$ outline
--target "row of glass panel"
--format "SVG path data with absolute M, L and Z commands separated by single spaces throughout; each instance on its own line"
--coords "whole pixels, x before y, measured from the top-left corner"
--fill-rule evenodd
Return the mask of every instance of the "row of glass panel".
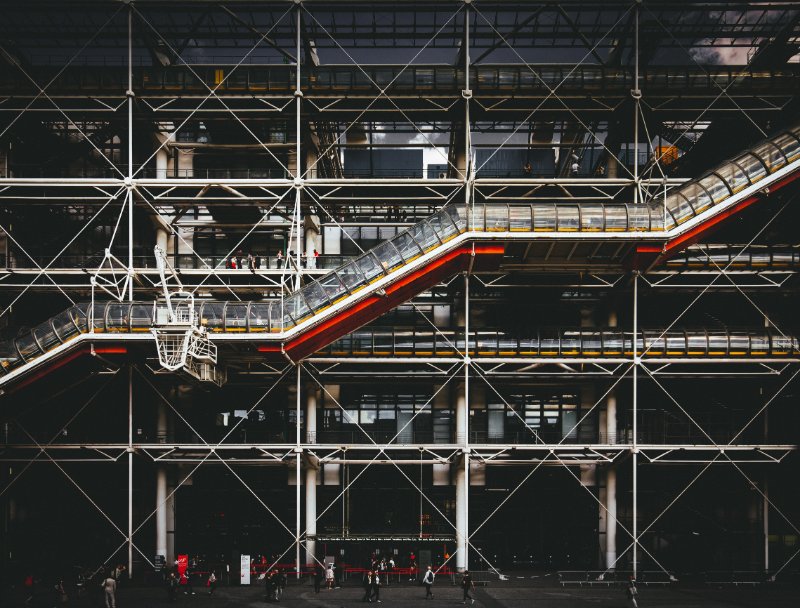
M 725 162 L 706 175 L 668 192 L 665 202 L 668 213 L 666 230 L 683 223 L 761 180 L 768 175 L 799 159 L 800 159 L 800 127 L 796 127 L 760 144 L 733 160 Z
M 213 67 L 195 66 L 190 69 L 180 66 L 165 68 L 133 68 L 133 88 L 147 90 L 206 90 L 206 86 L 224 90 L 292 91 L 295 87 L 295 71 L 292 65 L 262 66 L 241 65 L 235 69 L 225 66 Z M 314 90 L 374 89 L 374 83 L 384 87 L 390 84 L 395 89 L 463 88 L 465 70 L 449 66 L 368 66 L 356 68 L 351 66 L 302 67 L 300 88 Z M 578 69 L 563 68 L 558 66 L 472 66 L 470 72 L 471 84 L 475 90 L 505 88 L 537 88 L 546 83 L 550 86 L 577 86 L 595 89 L 630 87 L 635 83 L 633 71 L 620 68 L 605 68 L 601 66 L 583 66 Z M 739 68 L 715 68 L 709 72 L 674 67 L 664 68 L 657 67 L 640 73 L 640 81 L 650 88 L 680 87 L 717 88 L 735 81 L 741 86 L 744 81 L 765 89 L 774 88 L 780 81 L 792 86 L 798 76 L 794 72 L 748 71 Z M 128 83 L 125 71 L 115 68 L 82 66 L 47 75 L 46 80 L 54 79 L 51 89 L 85 88 L 117 90 Z
M 744 251 L 740 248 L 730 247 L 723 251 L 712 249 L 693 249 L 682 255 L 671 258 L 666 261 L 666 267 L 670 269 L 697 268 L 728 268 L 732 269 L 751 268 L 763 268 L 776 269 L 800 266 L 800 251 L 792 251 L 787 249 L 769 248 L 760 248 Z
M 536 336 L 520 337 L 497 331 L 484 331 L 471 334 L 469 341 L 469 354 L 475 356 L 629 356 L 633 354 L 632 333 L 612 330 L 539 331 Z M 637 354 L 648 356 L 787 356 L 800 354 L 800 344 L 797 338 L 769 332 L 742 332 L 670 331 L 664 335 L 658 331 L 643 330 L 637 337 Z M 339 356 L 456 356 L 465 350 L 464 333 L 452 331 L 435 332 L 410 330 L 374 329 L 357 331 L 338 340 L 320 351 L 320 355 Z M 0 342 L 0 368 L 6 373 L 89 330 L 90 304 L 81 303 L 40 324 L 30 332 L 16 339 Z M 220 302 L 203 302 L 196 305 L 201 323 L 213 332 L 269 332 L 268 315 L 276 303 Z M 153 325 L 153 319 L 163 317 L 155 303 L 95 303 L 92 324 L 97 333 L 124 333 L 147 332 Z
M 632 332 L 609 330 L 560 330 L 542 331 L 531 337 L 521 337 L 498 331 L 482 331 L 470 335 L 469 352 L 470 356 L 491 356 L 506 357 L 529 356 L 555 357 L 568 356 L 598 356 L 609 357 L 633 355 Z M 766 332 L 737 332 L 671 331 L 664 334 L 660 331 L 642 330 L 637 337 L 637 354 L 645 356 L 788 356 L 800 354 L 800 343 L 797 338 Z M 338 340 L 320 351 L 319 355 L 340 356 L 456 356 L 465 351 L 464 332 L 445 331 L 439 332 L 408 330 L 375 329 L 357 331 Z

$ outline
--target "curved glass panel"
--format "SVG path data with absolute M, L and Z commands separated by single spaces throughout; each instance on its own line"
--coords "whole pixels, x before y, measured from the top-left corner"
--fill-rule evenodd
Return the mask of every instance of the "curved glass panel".
M 498 340 L 496 332 L 477 332 L 477 352 L 478 356 L 493 356 L 497 355 Z
M 101 332 L 105 331 L 105 311 L 107 304 L 106 302 L 96 302 L 91 306 L 92 316 L 92 322 L 95 332 Z
M 528 205 L 514 205 L 509 208 L 509 229 L 513 232 L 529 232 L 532 227 L 532 222 L 531 207 Z
M 460 232 L 466 231 L 467 227 L 466 205 L 451 205 L 453 204 L 445 206 L 443 210 L 447 213 Z
M 749 185 L 749 181 L 743 169 L 736 164 L 737 163 L 730 162 L 718 168 L 715 173 L 724 179 L 733 194 L 738 193 Z
M 724 200 L 730 196 L 730 191 L 727 186 L 719 176 L 712 174 L 700 179 L 697 183 L 703 187 L 709 194 L 714 204 L 717 204 Z
M 627 207 L 628 221 L 628 231 L 647 231 L 651 229 L 651 224 L 650 217 L 653 209 L 646 205 L 631 205 Z M 663 215 L 663 210 L 659 209 Z
M 752 153 L 760 159 L 766 166 L 770 173 L 776 171 L 785 165 L 787 161 L 784 155 L 777 146 L 770 142 L 765 142 L 752 150 Z
M 800 158 L 800 141 L 792 135 L 784 134 L 771 141 L 780 148 L 787 160 L 788 164 Z
M 611 231 L 626 231 L 628 226 L 627 215 L 627 209 L 625 205 L 605 205 L 605 222 L 606 230 Z
M 581 337 L 582 341 L 582 354 L 589 356 L 596 356 L 601 354 L 602 350 L 601 332 L 583 332 Z
M 445 211 L 440 211 L 429 218 L 429 223 L 443 244 L 455 236 L 459 233 L 458 227 L 453 222 L 451 215 Z
M 229 302 L 225 307 L 225 331 L 230 332 L 245 332 L 247 329 L 247 310 L 248 304 L 245 302 Z
M 249 331 L 252 332 L 269 331 L 270 327 L 270 302 L 253 302 L 249 304 L 248 317 L 248 323 Z
M 413 238 L 421 247 L 424 253 L 441 244 L 434 230 L 428 222 L 424 220 L 409 228 L 409 233 Z
M 470 214 L 470 218 L 469 225 L 471 230 L 476 231 L 486 231 L 486 220 L 485 216 L 486 210 L 486 205 L 473 205 L 469 212 Z
M 668 211 L 673 217 L 677 224 L 680 224 L 688 220 L 694 216 L 694 211 L 688 201 L 680 194 L 676 192 L 668 195 L 665 204 Z
M 311 315 L 311 311 L 306 302 L 302 296 L 302 292 L 296 292 L 284 299 L 283 306 L 283 329 L 286 330 L 300 323 Z
M 153 324 L 153 320 L 152 316 L 153 312 L 153 304 L 149 303 L 144 303 L 136 302 L 131 304 L 130 311 L 130 323 L 131 331 L 141 332 L 145 332 L 149 331 Z
M 222 331 L 224 328 L 224 302 L 203 302 L 200 312 L 200 324 L 211 331 Z
M 331 304 L 335 303 L 347 296 L 348 292 L 339 277 L 337 273 L 330 273 L 320 278 L 319 283 Z
M 375 272 L 376 276 L 382 273 L 372 255 L 368 253 L 357 260 L 343 266 L 336 270 L 335 273 L 346 288 L 352 293 L 361 287 L 367 284 L 366 279 L 358 267 L 359 263 L 367 265 L 371 268 L 376 268 Z
M 124 303 L 111 302 L 107 304 L 105 315 L 106 331 L 111 332 L 125 332 L 129 331 L 130 323 L 129 315 L 130 309 L 130 304 Z
M 576 356 L 580 354 L 581 350 L 581 332 L 577 330 L 564 331 L 561 338 L 560 353 L 565 356 Z
M 57 315 L 53 319 L 53 326 L 56 333 L 61 342 L 65 342 L 74 336 L 79 335 L 80 331 L 74 320 L 75 308 L 77 307 L 72 307 Z
M 621 332 L 604 331 L 602 336 L 603 342 L 603 354 L 610 356 L 618 356 L 623 354 L 623 336 Z
M 537 203 L 533 205 L 534 224 L 533 222 L 534 231 L 556 231 L 556 213 L 554 204 Z
M 68 311 L 72 320 L 81 332 L 85 332 L 89 331 L 88 312 L 90 308 L 90 303 L 78 303 Z
M 16 343 L 17 349 L 22 358 L 26 361 L 28 361 L 42 353 L 37 344 L 31 332 L 28 333 L 16 339 Z
M 581 229 L 584 231 L 602 231 L 604 228 L 604 209 L 602 205 L 594 204 L 589 203 L 581 206 Z
M 669 333 L 666 337 L 666 354 L 669 356 L 673 356 L 684 355 L 686 352 L 686 339 L 684 334 L 680 333 Z
M 48 320 L 35 327 L 32 331 L 36 340 L 43 352 L 46 352 L 56 345 L 61 344 L 49 320 Z
M 580 214 L 577 206 L 569 205 L 557 205 L 557 227 L 558 231 L 574 232 L 580 230 Z
M 374 252 L 368 252 L 355 260 L 353 270 L 361 279 L 359 280 L 370 283 L 386 274 L 385 269 L 379 262 L 377 256 Z M 341 273 L 337 272 L 345 285 L 352 293 L 354 287 L 350 285 L 352 277 L 346 276 L 345 272 L 350 265 L 342 269 Z M 390 252 L 396 251 L 390 243 L 385 243 L 391 246 L 386 249 Z M 400 257 L 395 253 L 396 258 Z
M 308 306 L 312 311 L 316 312 L 323 308 L 329 306 L 329 302 L 322 287 L 317 280 L 308 284 L 302 288 L 301 292 L 305 299 Z
M 740 356 L 747 355 L 749 350 L 749 335 L 738 332 L 729 334 L 729 355 L 734 356 Z
M 770 346 L 769 341 L 769 336 L 765 334 L 752 334 L 750 337 L 750 350 L 749 354 L 752 356 L 763 356 L 768 355 Z
M 687 355 L 703 355 L 707 354 L 708 346 L 707 336 L 703 333 L 699 334 L 694 333 L 687 335 Z
M 507 231 L 509 227 L 509 210 L 507 206 L 503 205 L 486 205 L 486 230 L 490 232 L 500 232 Z
M 764 178 L 768 173 L 764 163 L 762 163 L 760 159 L 752 154 L 748 153 L 735 161 L 743 170 L 747 175 L 751 183 L 755 183 Z
M 695 214 L 699 214 L 712 207 L 714 203 L 708 193 L 697 183 L 690 183 L 681 187 L 678 192 L 687 200 L 693 209 Z
M 389 273 L 403 263 L 403 259 L 391 241 L 387 241 L 382 243 L 371 250 L 372 253 L 378 261 L 384 272 Z

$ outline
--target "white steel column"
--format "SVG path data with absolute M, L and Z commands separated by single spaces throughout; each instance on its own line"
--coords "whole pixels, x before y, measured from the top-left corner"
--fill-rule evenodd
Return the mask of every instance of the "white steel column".
M 133 441 L 133 367 L 129 365 L 128 370 L 128 445 L 127 449 L 128 459 L 128 526 L 127 530 L 128 550 L 128 578 L 132 580 L 133 574 L 133 545 L 132 541 L 133 529 L 133 449 L 132 445 Z
M 167 497 L 168 493 L 167 472 L 165 464 L 158 464 L 156 472 L 156 555 L 163 555 L 166 561 L 168 557 L 167 530 Z M 157 413 L 157 432 L 156 441 L 160 443 L 165 442 L 167 429 L 166 408 L 163 402 L 159 402 Z M 171 564 L 165 562 L 165 567 L 170 568 Z
M 297 374 L 296 391 L 296 478 L 295 482 L 296 492 L 295 550 L 296 554 L 295 558 L 296 578 L 300 579 L 300 566 L 301 562 L 300 549 L 301 521 L 300 513 L 301 505 L 301 435 L 300 431 L 301 411 L 301 369 L 302 365 L 299 363 L 296 367 Z
M 616 548 L 617 513 L 617 503 L 616 488 L 617 474 L 613 464 L 610 464 L 606 470 L 606 511 L 605 518 L 606 568 L 614 568 L 617 559 Z M 617 403 L 616 396 L 613 392 L 608 395 L 606 405 L 606 426 L 605 431 L 607 444 L 617 444 Z
M 469 344 L 469 274 L 465 278 L 465 316 L 464 391 L 457 396 L 456 411 L 456 425 L 457 433 L 456 442 L 462 446 L 462 462 L 457 465 L 455 477 L 456 509 L 456 570 L 461 571 L 468 569 L 468 563 L 469 523 L 468 519 L 469 507 L 469 427 L 468 423 L 469 415 L 469 371 L 470 367 Z
M 770 568 L 769 551 L 769 490 L 766 478 L 764 482 L 762 512 L 763 524 L 764 550 L 764 572 L 768 573 Z
M 616 545 L 617 510 L 616 487 L 616 479 L 617 481 L 616 469 L 612 467 L 607 468 L 606 475 L 606 508 L 607 510 L 605 519 L 606 529 L 606 568 L 610 569 L 615 567 L 616 559 L 617 561 Z
M 133 273 L 134 269 L 133 252 L 133 189 L 132 185 L 133 175 L 133 101 L 134 97 L 132 75 L 132 13 L 133 9 L 129 4 L 128 13 L 128 84 L 126 93 L 128 104 L 128 144 L 127 148 L 128 160 L 128 169 L 126 178 L 128 211 L 128 292 L 129 300 L 133 302 Z
M 638 569 L 638 528 L 637 524 L 638 514 L 638 449 L 637 445 L 638 439 L 638 368 L 640 360 L 638 352 L 638 280 L 639 276 L 637 270 L 634 274 L 633 307 L 633 353 L 634 363 L 632 371 L 633 376 L 632 389 L 632 516 L 632 527 L 633 543 L 632 550 L 633 562 L 632 567 L 634 579 L 636 578 Z
M 311 566 L 315 564 L 316 549 L 317 519 L 317 499 L 316 495 L 318 470 L 307 458 L 305 476 L 305 531 L 306 565 Z M 316 413 L 317 403 L 315 387 L 307 385 L 305 426 L 306 432 L 306 444 L 316 444 Z

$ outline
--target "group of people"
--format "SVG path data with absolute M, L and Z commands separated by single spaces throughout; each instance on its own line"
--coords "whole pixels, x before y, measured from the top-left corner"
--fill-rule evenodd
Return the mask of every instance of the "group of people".
M 266 592 L 266 601 L 271 602 L 280 600 L 285 590 L 287 583 L 287 576 L 282 570 L 274 569 L 265 573 L 264 576 Z
M 260 255 L 251 253 L 244 254 L 240 251 L 226 260 L 225 268 L 234 270 L 239 269 L 247 269 L 253 271 L 262 269 L 262 259 Z M 315 269 L 317 266 L 317 259 L 321 253 L 316 249 L 309 253 L 301 252 L 300 257 L 300 266 L 303 268 Z M 283 252 L 279 250 L 276 255 L 277 268 L 281 268 L 284 263 L 284 257 Z M 295 259 L 296 255 L 294 251 L 290 250 L 287 253 L 286 259 Z M 266 260 L 267 268 L 270 261 Z

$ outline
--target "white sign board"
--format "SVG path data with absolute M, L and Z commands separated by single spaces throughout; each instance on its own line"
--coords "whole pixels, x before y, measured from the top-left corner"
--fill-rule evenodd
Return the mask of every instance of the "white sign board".
M 251 560 L 249 555 L 241 555 L 241 559 L 240 574 L 241 578 L 240 583 L 242 585 L 251 585 L 250 570 Z

